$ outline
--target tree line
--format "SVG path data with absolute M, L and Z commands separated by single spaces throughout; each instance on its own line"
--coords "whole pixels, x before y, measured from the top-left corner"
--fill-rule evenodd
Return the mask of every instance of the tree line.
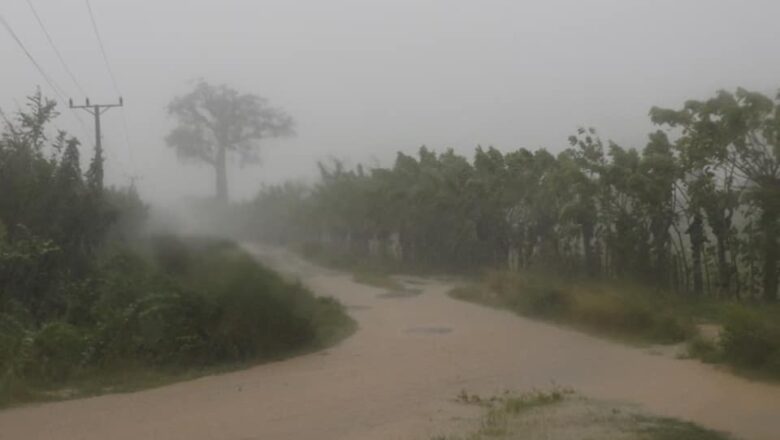
M 311 186 L 290 183 L 263 188 L 252 202 L 243 207 L 254 231 L 262 239 L 281 241 L 311 241 L 337 252 L 386 259 L 406 266 L 459 271 L 491 267 L 507 267 L 513 270 L 542 269 L 596 278 L 633 280 L 684 295 L 777 300 L 780 217 L 780 95 L 775 99 L 739 88 L 735 92 L 719 91 L 710 99 L 686 101 L 680 109 L 652 108 L 649 116 L 657 127 L 640 150 L 603 140 L 593 128 L 582 128 L 569 138 L 569 147 L 556 155 L 545 149 L 533 151 L 523 148 L 505 153 L 493 148 L 477 148 L 471 161 L 449 149 L 441 154 L 422 146 L 415 157 L 399 152 L 392 167 L 345 167 L 340 161 L 320 165 L 320 182 Z

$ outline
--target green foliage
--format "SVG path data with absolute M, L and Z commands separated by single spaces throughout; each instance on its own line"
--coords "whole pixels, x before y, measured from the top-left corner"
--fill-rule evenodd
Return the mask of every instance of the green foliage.
M 719 362 L 723 359 L 722 351 L 718 344 L 712 341 L 705 339 L 700 336 L 696 336 L 688 341 L 687 348 L 689 356 L 699 359 L 707 363 L 714 363 Z
M 52 383 L 61 383 L 71 378 L 75 372 L 81 368 L 85 360 L 88 344 L 84 336 L 79 329 L 67 323 L 54 321 L 44 324 L 32 337 L 32 343 L 25 363 L 22 367 L 21 373 L 37 382 Z
M 330 344 L 347 335 L 355 326 L 338 302 L 327 298 L 316 298 L 300 284 L 290 283 L 275 273 L 261 266 L 232 243 L 217 240 L 158 237 L 140 253 L 120 251 L 106 258 L 88 280 L 64 287 L 67 306 L 59 319 L 38 325 L 34 321 L 24 322 L 24 313 L 0 314 L 0 373 L 4 374 L 0 387 L 6 387 L 1 400 L 23 400 L 44 390 L 99 377 L 105 386 L 121 385 L 123 372 L 129 367 L 168 374 L 179 373 L 221 365 L 234 365 L 281 356 L 296 351 Z M 17 395 L 24 387 L 27 397 Z
M 104 192 L 102 187 L 101 152 L 96 152 L 91 173 L 86 176 L 81 173 L 79 142 L 62 131 L 53 136 L 47 130 L 48 125 L 57 115 L 54 102 L 37 93 L 28 99 L 27 108 L 19 112 L 14 121 L 8 123 L 0 138 L 0 216 L 3 232 L 0 241 L 0 303 L 4 298 L 22 303 L 38 320 L 47 320 L 61 312 L 64 305 L 60 294 L 63 285 L 69 284 L 71 278 L 85 277 L 91 270 L 96 254 L 106 243 L 106 233 L 117 218 L 117 212 L 110 197 L 115 191 Z
M 618 337 L 663 343 L 683 341 L 694 333 L 692 317 L 684 313 L 678 302 L 668 298 L 652 297 L 631 286 L 606 285 L 589 282 L 563 282 L 548 275 L 533 275 L 523 276 L 513 273 L 492 271 L 486 275 L 482 287 L 453 290 L 450 295 L 460 299 L 505 307 L 523 315 L 568 323 L 587 330 Z
M 780 376 L 780 327 L 776 317 L 767 316 L 760 312 L 742 307 L 733 307 L 728 313 L 720 340 L 721 347 L 724 359 L 735 366 Z

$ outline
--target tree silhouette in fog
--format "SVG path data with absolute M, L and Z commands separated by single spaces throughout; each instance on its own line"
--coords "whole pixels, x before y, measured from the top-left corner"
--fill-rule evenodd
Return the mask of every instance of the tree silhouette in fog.
M 168 106 L 168 111 L 176 120 L 178 125 L 166 137 L 167 144 L 175 149 L 181 159 L 205 163 L 214 167 L 216 180 L 216 195 L 218 200 L 225 202 L 228 198 L 227 167 L 227 154 L 231 152 L 237 154 L 242 163 L 258 162 L 259 141 L 262 139 L 293 135 L 294 119 L 282 110 L 271 106 L 266 99 L 253 94 L 243 94 L 225 85 L 213 85 L 201 80 L 190 93 L 174 98 Z

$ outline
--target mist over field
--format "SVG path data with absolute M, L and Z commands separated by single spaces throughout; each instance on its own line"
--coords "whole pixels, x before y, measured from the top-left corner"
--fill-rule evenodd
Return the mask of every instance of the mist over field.
M 164 109 L 174 95 L 183 94 L 199 78 L 263 96 L 292 114 L 298 122 L 295 138 L 263 141 L 262 167 L 231 168 L 230 177 L 236 199 L 251 197 L 262 182 L 316 177 L 315 161 L 337 156 L 351 163 L 391 163 L 397 150 L 412 152 L 422 145 L 438 149 L 451 148 L 468 155 L 477 144 L 505 150 L 545 147 L 556 153 L 567 146 L 566 139 L 578 126 L 592 126 L 621 145 L 641 146 L 652 126 L 646 115 L 651 106 L 672 107 L 688 99 L 703 99 L 717 89 L 742 87 L 774 95 L 780 70 L 776 46 L 780 33 L 775 21 L 780 5 L 773 1 L 577 1 L 345 1 L 150 1 L 123 2 L 96 0 L 92 3 L 120 91 L 124 95 L 129 144 L 125 144 L 121 114 L 111 111 L 104 118 L 108 182 L 124 184 L 134 175 L 143 196 L 156 202 L 170 201 L 181 195 L 205 196 L 213 192 L 211 171 L 207 167 L 181 166 L 162 140 L 173 124 Z M 116 94 L 107 73 L 83 1 L 36 1 L 36 8 L 63 56 L 93 102 L 115 101 Z M 0 10 L 39 62 L 78 104 L 84 99 L 60 66 L 25 1 L 8 0 Z M 12 40 L 4 37 L 0 41 L 4 86 L 0 93 L 0 107 L 7 113 L 38 84 L 47 95 L 54 95 Z M 92 134 L 89 115 L 85 114 L 86 132 L 66 110 L 56 123 L 88 141 Z

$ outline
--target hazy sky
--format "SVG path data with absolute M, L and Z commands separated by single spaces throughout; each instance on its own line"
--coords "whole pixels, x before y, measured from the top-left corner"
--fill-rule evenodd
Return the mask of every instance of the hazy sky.
M 505 149 L 546 147 L 556 152 L 566 147 L 566 137 L 582 125 L 596 126 L 604 136 L 624 145 L 641 147 L 651 126 L 646 115 L 652 105 L 679 106 L 687 98 L 706 98 L 718 89 L 741 86 L 774 95 L 780 84 L 780 1 L 652 0 L 561 0 L 557 1 L 441 0 L 273 0 L 92 0 L 92 4 L 125 104 L 130 149 L 123 139 L 123 114 L 114 108 L 104 116 L 109 182 L 124 183 L 134 174 L 145 197 L 161 202 L 180 195 L 207 195 L 213 193 L 213 170 L 179 163 L 161 139 L 173 125 L 164 108 L 172 96 L 186 92 L 197 77 L 264 96 L 297 119 L 298 137 L 264 143 L 263 165 L 230 170 L 231 189 L 236 199 L 251 195 L 261 183 L 314 176 L 316 160 L 334 156 L 348 159 L 350 163 L 378 161 L 388 165 L 398 150 L 413 152 L 422 144 L 441 150 L 449 146 L 468 155 L 477 144 Z M 79 82 L 95 103 L 117 99 L 92 30 L 84 0 L 31 0 Z M 25 0 L 1 0 L 0 12 L 46 71 L 77 101 L 83 100 L 52 52 Z M 0 28 L 0 108 L 8 112 L 38 85 L 52 96 L 44 81 L 4 29 Z M 92 121 L 85 112 L 86 133 L 66 109 L 56 123 L 84 138 L 85 154 L 92 154 Z

